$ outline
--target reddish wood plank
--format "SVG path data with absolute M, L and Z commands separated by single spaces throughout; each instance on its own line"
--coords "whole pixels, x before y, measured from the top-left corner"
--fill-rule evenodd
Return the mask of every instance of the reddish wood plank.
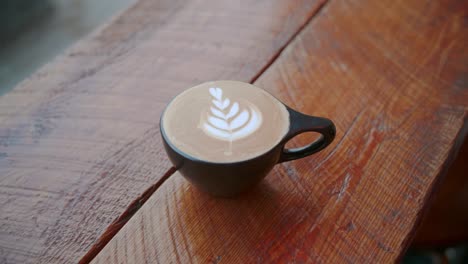
M 202 81 L 213 79 L 234 79 L 248 81 L 255 77 L 312 15 L 323 2 L 302 0 L 248 1 L 243 2 L 211 0 L 204 1 L 186 0 L 164 0 L 158 1 L 142 0 L 102 29 L 41 70 L 0 100 L 0 262 L 36 263 L 55 262 L 76 262 L 90 247 L 108 225 L 126 209 L 128 205 L 161 177 L 170 166 L 163 152 L 158 127 L 158 122 L 161 111 L 170 98 L 179 92 Z
M 466 1 L 424 1 L 420 0 L 370 1 L 330 1 L 286 49 L 256 83 L 295 108 L 307 113 L 330 117 L 337 124 L 337 139 L 329 148 L 310 158 L 278 165 L 258 189 L 236 199 L 216 199 L 200 192 L 191 186 L 177 173 L 165 182 L 94 260 L 94 263 L 117 262 L 122 263 L 169 262 L 273 263 L 305 262 L 320 263 L 388 263 L 396 261 L 406 249 L 434 188 L 466 134 L 466 116 L 468 108 L 467 67 L 468 53 L 466 47 L 468 32 L 465 22 L 468 8 Z M 296 145 L 308 142 L 298 139 Z
M 440 188 L 437 192 L 431 205 L 428 213 L 425 217 L 418 230 L 412 245 L 416 247 L 436 247 L 451 246 L 468 241 L 468 179 L 467 175 L 468 169 L 468 142 L 466 139 L 454 163 L 450 168 L 445 179 L 444 179 Z

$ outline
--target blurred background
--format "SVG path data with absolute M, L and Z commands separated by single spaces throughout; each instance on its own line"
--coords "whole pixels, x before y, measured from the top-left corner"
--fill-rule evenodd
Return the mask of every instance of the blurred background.
M 10 91 L 20 82 L 28 77 L 43 65 L 51 61 L 66 49 L 120 12 L 130 6 L 135 0 L 1 0 L 0 5 L 0 96 Z M 468 210 L 466 202 L 468 198 L 468 181 L 466 175 L 467 168 L 465 162 L 459 161 L 449 172 L 444 185 L 436 196 L 434 204 L 424 221 L 412 247 L 403 259 L 403 263 L 468 263 L 467 245 L 464 240 L 468 232 L 467 228 Z M 468 156 L 468 148 L 466 142 L 460 154 L 460 156 Z M 466 208 L 462 210 L 456 210 L 452 208 Z
M 21 81 L 29 76 L 44 64 L 50 61 L 65 49 L 115 15 L 131 5 L 135 0 L 1 0 L 0 5 L 0 96 L 9 91 Z

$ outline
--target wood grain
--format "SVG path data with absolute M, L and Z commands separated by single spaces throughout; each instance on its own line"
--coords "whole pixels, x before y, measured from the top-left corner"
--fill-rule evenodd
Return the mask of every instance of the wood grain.
M 466 46 L 468 35 L 466 20 L 468 7 L 466 1 L 425 1 L 419 0 L 369 1 L 332 1 L 311 21 L 256 82 L 289 105 L 306 113 L 331 118 L 337 124 L 337 138 L 329 148 L 309 158 L 278 165 L 258 188 L 236 199 L 217 199 L 200 192 L 190 185 L 177 173 L 164 183 L 93 261 L 93 263 L 374 263 L 389 263 L 398 261 L 410 242 L 433 191 L 466 136 L 468 56 Z M 305 144 L 307 139 L 297 139 L 296 144 Z
M 239 3 L 235 1 L 162 0 L 158 1 L 142 0 L 88 38 L 81 42 L 0 99 L 0 263 L 75 263 L 84 255 L 108 226 L 120 215 L 148 188 L 157 182 L 171 167 L 163 151 L 158 128 L 159 117 L 165 104 L 180 91 L 206 80 L 219 79 L 233 79 L 247 81 L 255 78 L 310 18 L 323 2 L 302 0 L 246 1 Z
M 468 179 L 467 175 L 468 169 L 468 142 L 466 139 L 456 159 L 449 170 L 439 189 L 435 195 L 434 200 L 431 204 L 428 212 L 420 226 L 411 246 L 420 248 L 435 247 L 444 247 L 457 245 L 468 241 Z

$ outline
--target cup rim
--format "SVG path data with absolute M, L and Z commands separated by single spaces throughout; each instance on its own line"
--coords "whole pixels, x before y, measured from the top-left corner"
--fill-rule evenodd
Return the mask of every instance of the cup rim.
M 174 96 L 168 103 L 165 107 L 160 117 L 159 124 L 161 134 L 166 144 L 174 151 L 178 154 L 189 160 L 200 163 L 222 165 L 233 165 L 246 162 L 252 161 L 262 157 L 265 155 L 269 154 L 272 150 L 285 143 L 285 140 L 287 137 L 291 128 L 291 108 L 286 105 L 280 100 L 269 92 L 253 84 L 245 82 L 233 80 L 217 80 L 215 81 L 208 81 L 191 87 Z M 227 162 L 212 161 L 200 159 L 189 154 L 181 150 L 174 145 L 170 140 L 166 134 L 163 123 L 163 119 L 168 108 L 171 104 L 178 96 L 191 89 L 197 86 L 210 82 L 220 82 L 225 81 L 237 82 L 250 85 L 265 92 L 271 96 L 281 104 L 285 109 L 288 115 L 288 128 L 285 134 L 281 138 L 278 143 L 274 145 L 270 148 L 264 152 L 260 154 L 250 158 L 246 159 Z

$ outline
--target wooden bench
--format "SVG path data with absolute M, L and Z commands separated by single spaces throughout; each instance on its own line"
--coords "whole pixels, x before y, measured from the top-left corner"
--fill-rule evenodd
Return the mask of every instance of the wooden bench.
M 466 135 L 468 102 L 467 2 L 454 0 L 441 1 L 405 0 L 371 1 L 246 0 L 241 2 L 225 0 L 140 0 L 136 4 L 43 68 L 0 100 L 0 263 L 86 263 L 90 261 L 97 263 L 187 263 L 308 262 L 331 263 L 382 263 L 399 260 L 409 244 L 433 193 Z M 216 79 L 230 79 L 250 82 L 267 90 L 292 107 L 309 114 L 329 117 L 337 125 L 337 137 L 330 147 L 309 158 L 278 165 L 258 188 L 236 199 L 217 199 L 200 192 L 188 184 L 171 166 L 163 150 L 158 124 L 161 111 L 171 98 L 185 89 L 202 82 Z M 300 146 L 309 140 L 301 136 L 292 143 Z

